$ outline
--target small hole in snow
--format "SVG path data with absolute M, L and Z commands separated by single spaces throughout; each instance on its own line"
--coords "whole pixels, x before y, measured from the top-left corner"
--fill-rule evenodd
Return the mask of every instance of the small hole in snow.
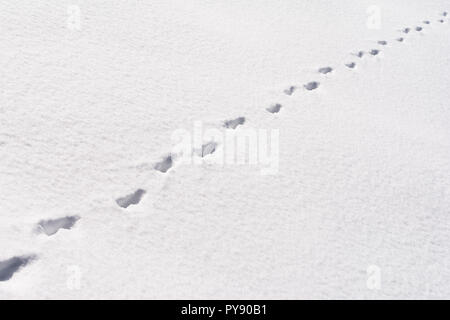
M 0 261 L 0 281 L 6 281 L 12 278 L 13 275 L 21 268 L 25 266 L 34 259 L 36 259 L 34 255 L 30 256 L 25 256 L 13 257 L 9 259 L 2 261 Z
M 310 91 L 313 90 L 317 89 L 319 86 L 319 82 L 318 82 L 312 81 L 314 82 L 310 82 L 304 85 L 305 88 Z
M 278 103 L 272 105 L 265 109 L 269 112 L 272 113 L 278 113 L 282 107 L 282 105 Z
M 322 67 L 324 68 L 320 68 L 318 71 L 319 73 L 326 74 L 331 72 L 334 70 L 330 67 Z
M 55 219 L 41 220 L 38 224 L 38 228 L 44 233 L 48 236 L 50 236 L 57 233 L 60 229 L 71 229 L 80 218 L 79 216 L 68 216 L 61 218 Z
M 284 93 L 287 95 L 292 95 L 296 88 L 294 87 L 296 86 L 292 86 L 288 88 L 289 89 L 284 90 Z
M 154 169 L 155 169 L 163 173 L 166 173 L 173 165 L 173 160 L 171 155 L 166 156 L 163 160 L 159 162 L 154 165 Z
M 200 157 L 204 157 L 215 152 L 218 145 L 216 142 L 213 141 L 203 144 L 201 150 L 197 150 L 196 152 Z
M 126 208 L 131 205 L 135 205 L 139 203 L 146 192 L 146 191 L 142 189 L 138 189 L 133 193 L 121 198 L 117 198 L 116 202 L 120 207 L 125 208 Z
M 234 129 L 238 128 L 236 127 L 244 124 L 246 120 L 245 117 L 239 117 L 237 118 L 232 120 L 228 120 L 224 121 L 224 127 Z

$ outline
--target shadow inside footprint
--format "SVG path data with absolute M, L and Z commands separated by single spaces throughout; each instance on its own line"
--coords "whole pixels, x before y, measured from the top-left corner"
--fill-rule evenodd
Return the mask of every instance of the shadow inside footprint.
M 374 49 L 372 49 L 369 53 L 373 56 L 375 56 L 379 54 L 380 52 L 380 50 Z
M 141 200 L 146 191 L 142 189 L 138 189 L 133 193 L 121 198 L 117 198 L 116 202 L 120 207 L 125 208 L 129 207 L 130 205 L 134 205 L 138 204 Z
M 442 15 L 443 16 L 447 16 L 449 14 L 447 12 L 443 12 Z
M 38 224 L 38 230 L 39 230 L 44 233 L 48 236 L 50 236 L 57 233 L 61 228 L 64 229 L 71 229 L 76 223 L 80 218 L 79 216 L 69 216 L 61 218 L 55 219 L 41 220 Z
M 324 68 L 320 68 L 318 71 L 319 73 L 326 74 L 331 72 L 334 70 L 330 67 L 322 67 Z
M 314 82 L 310 82 L 304 85 L 305 88 L 310 91 L 313 90 L 317 89 L 319 86 L 319 82 L 313 81 Z
M 232 120 L 228 120 L 224 121 L 224 127 L 226 128 L 235 129 L 238 127 L 236 126 L 242 125 L 244 124 L 246 120 L 245 117 L 239 117 L 237 118 Z
M 408 33 L 412 30 L 409 28 L 404 28 L 402 31 L 402 32 L 407 34 Z
M 364 51 L 359 51 L 359 52 L 352 54 L 360 58 L 362 58 L 364 55 Z
M 166 156 L 161 162 L 159 162 L 154 165 L 154 169 L 155 169 L 163 173 L 166 173 L 173 165 L 173 160 L 171 155 Z
M 424 24 L 430 24 L 430 21 L 426 20 L 427 21 L 423 21 Z
M 377 44 L 383 45 L 387 45 L 387 41 L 382 40 L 377 42 L 379 43 Z
M 272 113 L 278 113 L 282 107 L 282 105 L 277 103 L 272 105 L 265 109 L 269 112 Z
M 292 95 L 296 88 L 295 86 L 293 86 L 289 87 L 290 88 L 284 90 L 284 93 L 287 95 Z
M 200 157 L 204 157 L 215 152 L 218 145 L 216 142 L 213 141 L 203 144 L 201 150 L 197 150 L 196 152 Z
M 444 23 L 444 20 L 441 19 L 437 21 L 441 22 L 439 23 Z
M 418 26 L 414 29 L 419 32 L 423 30 L 423 28 Z
M 351 69 L 354 69 L 356 67 L 356 63 L 353 62 L 345 64 L 345 66 L 346 66 Z
M 35 256 L 22 256 L 18 257 L 13 257 L 9 259 L 2 261 L 0 261 L 0 281 L 6 281 L 10 279 L 16 271 L 17 272 L 21 267 L 25 266 L 35 258 Z
M 402 37 L 395 39 L 399 42 L 403 42 L 404 40 L 404 38 Z

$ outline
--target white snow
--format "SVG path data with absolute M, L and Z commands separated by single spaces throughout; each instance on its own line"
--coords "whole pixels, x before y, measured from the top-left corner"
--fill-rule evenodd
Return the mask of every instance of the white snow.
M 163 298 L 222 299 L 450 298 L 450 18 L 442 14 L 450 9 L 449 0 L 361 0 L 329 1 L 271 0 L 249 1 L 238 0 L 68 1 L 8 1 L 0 2 L 0 245 L 0 265 L 7 280 L 0 281 L 0 299 Z M 265 164 L 219 162 L 231 153 L 226 139 L 216 144 L 219 137 L 232 137 L 254 132 L 259 137 L 280 137 L 271 141 Z M 195 132 L 199 124 L 206 136 L 190 155 L 182 145 L 175 149 L 171 139 L 178 132 Z M 12 265 L 24 262 L 9 278 Z M 69 217 L 77 217 L 72 226 L 66 224 Z M 35 232 L 43 222 L 47 231 Z

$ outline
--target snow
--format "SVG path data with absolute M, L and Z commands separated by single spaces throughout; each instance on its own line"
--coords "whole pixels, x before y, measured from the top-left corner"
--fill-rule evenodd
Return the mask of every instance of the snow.
M 248 299 L 359 298 L 388 299 L 449 298 L 450 292 L 450 131 L 449 126 L 450 40 L 449 0 L 335 1 L 264 0 L 256 2 L 238 0 L 76 1 L 3 1 L 0 5 L 1 77 L 0 116 L 0 275 L 0 299 L 165 298 L 200 299 Z M 241 136 L 248 138 L 250 150 L 257 138 L 258 163 L 253 162 L 250 154 L 245 164 L 229 157 L 235 146 L 228 143 Z M 192 138 L 174 146 L 173 137 L 192 132 Z M 379 10 L 379 28 L 370 23 Z

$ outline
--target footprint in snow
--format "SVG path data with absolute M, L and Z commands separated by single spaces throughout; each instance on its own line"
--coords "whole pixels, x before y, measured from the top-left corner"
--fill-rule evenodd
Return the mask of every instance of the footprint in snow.
M 284 93 L 287 95 L 292 95 L 296 88 L 295 86 L 290 86 L 289 88 L 284 90 Z
M 320 68 L 319 67 L 318 72 L 322 74 L 327 74 L 333 71 L 334 70 L 330 67 L 322 67 L 324 68 Z
M 12 278 L 13 275 L 21 268 L 25 266 L 37 257 L 33 255 L 28 255 L 30 256 L 23 256 L 13 257 L 9 259 L 1 261 L 0 262 L 0 281 L 6 281 Z
M 441 20 L 437 20 L 439 21 L 437 22 L 444 23 L 444 20 L 440 19 Z
M 354 69 L 356 67 L 356 63 L 353 62 L 345 64 L 345 66 L 346 66 L 351 69 Z
M 45 233 L 48 236 L 50 236 L 57 233 L 60 229 L 66 229 L 68 230 L 72 228 L 80 218 L 79 216 L 67 216 L 62 218 L 43 220 L 39 221 L 37 227 L 38 231 Z
M 282 106 L 281 104 L 277 103 L 272 105 L 265 109 L 269 112 L 272 113 L 277 113 L 281 110 Z
M 404 40 L 404 38 L 402 37 L 395 39 L 399 42 L 403 42 Z
M 402 31 L 402 32 L 407 34 L 408 33 L 412 30 L 411 29 L 407 27 L 408 28 L 404 28 Z
M 424 29 L 422 27 L 418 26 L 414 29 L 418 32 L 420 32 Z
M 442 15 L 443 16 L 447 16 L 449 14 L 447 12 L 443 12 Z
M 218 144 L 216 142 L 212 141 L 202 145 L 201 150 L 197 150 L 195 151 L 197 155 L 203 158 L 204 157 L 215 152 L 217 148 Z
M 239 125 L 243 125 L 244 124 L 246 120 L 245 117 L 239 117 L 237 118 L 232 120 L 228 120 L 224 121 L 223 127 L 231 129 L 236 129 Z
M 361 58 L 364 56 L 364 51 L 359 51 L 356 53 L 354 53 L 352 54 L 358 57 Z
M 163 173 L 166 173 L 173 165 L 173 160 L 171 155 L 167 155 L 163 160 L 159 162 L 154 165 L 154 169 L 155 169 Z
M 373 56 L 375 56 L 379 54 L 380 52 L 380 50 L 374 49 L 372 49 L 369 53 Z
M 430 21 L 426 20 L 424 21 L 423 22 L 423 23 L 428 25 L 428 24 L 432 23 Z
M 310 91 L 313 90 L 317 89 L 319 87 L 320 83 L 315 81 L 311 82 L 310 82 L 304 85 L 305 88 Z
M 387 45 L 387 41 L 382 40 L 377 42 L 379 43 L 377 44 L 383 45 Z
M 116 202 L 120 207 L 125 208 L 129 207 L 130 205 L 134 205 L 138 204 L 141 200 L 146 191 L 142 189 L 137 189 L 135 192 L 120 198 L 116 199 Z

